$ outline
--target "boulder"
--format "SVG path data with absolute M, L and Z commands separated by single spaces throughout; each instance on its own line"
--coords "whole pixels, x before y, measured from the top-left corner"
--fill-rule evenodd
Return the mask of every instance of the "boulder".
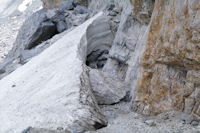
M 25 50 L 29 50 L 35 47 L 42 42 L 47 40 L 48 39 L 49 39 L 56 34 L 57 34 L 56 25 L 50 20 L 47 19 L 46 15 L 47 11 L 46 9 L 42 9 L 33 14 L 33 15 L 26 20 L 19 31 L 19 32 L 13 47 L 11 51 L 9 52 L 7 56 L 0 65 L 0 70 L 5 73 L 0 74 L 0 79 L 11 72 L 15 70 L 18 66 L 19 65 L 23 64 L 24 62 L 25 61 L 21 60 L 21 56 L 24 51 Z
M 57 23 L 57 30 L 59 33 L 62 32 L 68 28 L 66 23 L 63 21 L 61 21 Z
M 86 64 L 92 68 L 103 68 L 107 60 L 110 47 L 111 47 L 114 38 L 114 34 L 111 30 L 111 25 L 110 25 L 108 17 L 104 15 L 96 20 L 92 23 L 87 30 L 86 36 L 87 44 L 87 57 Z
M 84 66 L 84 62 L 80 58 L 81 56 L 78 47 L 82 37 L 86 32 L 87 27 L 98 17 L 103 13 L 100 13 L 95 16 L 86 22 L 70 32 L 69 32 L 62 38 L 37 56 L 33 58 L 27 63 L 16 70 L 7 76 L 0 80 L 0 119 L 1 117 L 0 126 L 1 124 L 0 132 L 5 133 L 18 133 L 30 126 L 36 128 L 42 128 L 52 130 L 59 128 L 57 127 L 69 128 L 78 132 L 97 129 L 106 126 L 107 120 L 101 112 L 91 90 L 88 74 L 88 69 Z
M 89 76 L 92 90 L 98 102 L 98 104 L 105 104 L 109 105 L 110 104 L 114 104 L 119 102 L 124 99 L 125 99 L 127 93 L 129 89 L 127 85 L 121 80 L 116 77 L 112 77 L 107 73 L 104 72 L 104 73 L 100 71 L 95 69 L 91 69 L 89 73 Z
M 65 1 L 60 3 L 59 6 L 59 10 L 73 10 L 74 9 L 74 5 L 73 0 L 68 0 L 70 1 Z
M 77 5 L 75 9 L 74 10 L 75 12 L 81 14 L 85 14 L 89 12 L 89 11 L 85 6 Z

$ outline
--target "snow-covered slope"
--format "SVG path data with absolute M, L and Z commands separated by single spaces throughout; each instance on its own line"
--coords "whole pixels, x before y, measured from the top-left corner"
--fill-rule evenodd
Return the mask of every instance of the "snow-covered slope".
M 100 13 L 64 36 L 63 38 L 58 41 L 39 55 L 34 58 L 29 62 L 12 73 L 0 81 L 0 133 L 17 133 L 30 126 L 34 127 L 53 128 L 70 126 L 76 123 L 76 126 L 80 126 L 87 130 L 94 128 L 95 124 L 102 125 L 106 124 L 106 120 L 99 109 L 93 96 L 90 91 L 89 80 L 86 82 L 87 75 L 82 67 L 83 63 L 78 57 L 80 56 L 78 52 L 78 46 L 83 35 L 84 35 L 89 24 L 102 14 Z

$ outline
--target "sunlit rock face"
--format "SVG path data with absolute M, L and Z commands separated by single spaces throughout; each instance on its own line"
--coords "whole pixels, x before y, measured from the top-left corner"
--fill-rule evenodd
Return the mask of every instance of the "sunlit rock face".
M 200 73 L 200 0 L 157 0 L 155 3 L 155 7 L 152 15 L 148 37 L 146 44 L 146 47 L 141 60 L 142 68 L 141 66 L 140 75 L 137 81 L 137 86 L 134 94 L 133 105 L 134 110 L 147 115 L 152 115 L 156 114 L 173 109 L 185 112 L 193 115 L 197 117 L 200 116 Z

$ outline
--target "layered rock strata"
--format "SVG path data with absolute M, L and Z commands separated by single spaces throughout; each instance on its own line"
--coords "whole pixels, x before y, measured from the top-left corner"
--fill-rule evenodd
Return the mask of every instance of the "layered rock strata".
M 171 110 L 175 110 L 182 111 L 186 113 L 191 114 L 199 118 L 200 114 L 199 108 L 199 93 L 200 95 L 199 86 L 199 74 L 200 66 L 199 68 L 200 60 L 199 50 L 200 38 L 200 0 L 156 0 L 155 6 L 151 20 L 150 27 L 148 34 L 148 38 L 146 43 L 146 47 L 142 58 L 140 75 L 137 82 L 137 88 L 134 94 L 135 97 L 133 101 L 134 109 L 139 112 L 148 115 L 154 115 L 166 111 Z

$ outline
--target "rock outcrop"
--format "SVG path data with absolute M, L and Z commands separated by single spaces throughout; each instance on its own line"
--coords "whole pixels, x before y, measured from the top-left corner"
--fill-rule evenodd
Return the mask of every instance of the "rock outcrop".
M 199 96 L 200 92 L 199 88 L 200 66 L 199 68 L 200 60 L 199 50 L 200 38 L 200 0 L 156 0 L 155 6 L 151 20 L 149 32 L 145 50 L 143 56 L 142 56 L 140 76 L 138 77 L 137 86 L 134 95 L 133 104 L 134 110 L 147 115 L 154 115 L 165 111 L 174 110 L 182 111 L 186 113 L 191 114 L 199 118 L 200 114 L 200 104 L 199 102 L 200 98 Z
M 125 83 L 121 80 L 116 77 L 111 77 L 109 73 L 102 72 L 98 70 L 90 70 L 89 75 L 91 87 L 94 94 L 97 100 L 98 104 L 100 104 L 109 105 L 118 103 L 124 99 L 125 99 L 126 95 L 127 95 L 127 91 L 129 90 Z
M 100 104 L 114 104 L 119 102 L 123 99 L 130 100 L 132 96 L 132 88 L 134 88 L 130 86 L 135 86 L 139 70 L 139 60 L 142 54 L 142 51 L 144 48 L 147 36 L 148 26 L 151 16 L 153 9 L 154 1 L 143 1 L 139 3 L 135 2 L 115 0 L 116 1 L 97 0 L 93 0 L 90 5 L 89 8 L 95 12 L 97 12 L 100 10 L 104 10 L 105 16 L 89 27 L 87 37 L 88 42 L 87 59 L 86 64 L 90 67 L 94 69 L 99 69 L 100 72 L 97 71 L 96 74 L 90 72 L 90 81 L 92 85 L 93 90 L 96 97 L 102 100 L 98 100 Z M 144 9 L 139 11 L 135 14 L 133 14 L 133 8 L 132 4 L 137 7 L 140 8 L 144 7 Z M 142 13 L 148 14 L 146 18 L 143 18 Z M 101 60 L 103 56 L 105 59 L 102 64 Z M 117 82 L 120 84 L 115 84 L 112 82 Z M 108 51 L 105 55 L 104 51 Z M 113 98 L 108 97 L 113 95 Z
M 101 15 L 101 13 L 98 14 L 83 24 L 67 34 L 39 55 L 30 60 L 30 61 L 18 69 L 1 80 L 0 81 L 1 86 L 0 87 L 0 119 L 1 117 L 0 126 L 1 124 L 0 132 L 5 133 L 18 133 L 29 126 L 37 128 L 57 129 L 59 127 L 67 128 L 73 132 L 78 132 L 97 129 L 107 125 L 107 120 L 101 112 L 93 95 L 91 89 L 88 76 L 88 69 L 84 66 L 84 62 L 78 57 L 82 57 L 78 51 L 79 44 L 82 37 L 86 32 L 88 25 L 92 23 L 95 19 Z

